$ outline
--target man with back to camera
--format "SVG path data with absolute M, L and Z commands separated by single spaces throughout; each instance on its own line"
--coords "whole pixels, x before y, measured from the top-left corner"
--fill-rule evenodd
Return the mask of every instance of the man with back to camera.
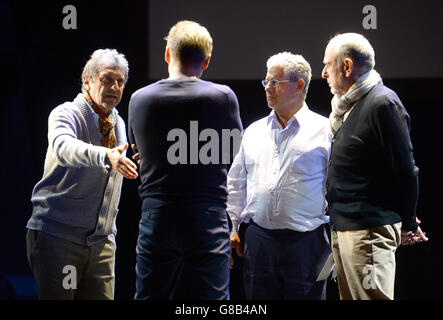
M 99 49 L 93 53 L 83 69 L 82 78 L 82 92 L 71 102 L 67 102 L 57 107 L 51 112 L 48 122 L 48 148 L 46 156 L 43 177 L 35 186 L 32 194 L 33 212 L 27 226 L 27 248 L 28 260 L 35 279 L 39 299 L 114 299 L 114 281 L 116 218 L 121 189 L 122 177 L 133 179 L 138 177 L 136 164 L 124 156 L 128 147 L 124 122 L 115 108 L 120 101 L 129 72 L 128 63 L 123 54 L 111 49 Z
M 193 21 L 180 21 L 171 28 L 166 39 L 165 60 L 168 64 L 169 77 L 138 90 L 132 95 L 129 106 L 129 139 L 139 156 L 141 184 L 138 189 L 142 200 L 142 210 L 137 247 L 136 276 L 136 290 L 135 299 L 229 299 L 229 256 L 230 248 L 228 223 L 226 211 L 226 164 L 230 162 L 231 145 L 226 151 L 226 140 L 222 137 L 229 131 L 233 136 L 235 153 L 235 139 L 240 143 L 242 129 L 237 98 L 229 87 L 201 80 L 202 72 L 208 67 L 212 50 L 212 39 L 206 28 Z M 209 152 L 208 145 L 214 146 Z
M 338 34 L 329 41 L 325 51 L 322 77 L 326 79 L 334 96 L 331 102 L 332 108 L 330 123 L 333 136 L 327 183 L 328 214 L 331 220 L 331 241 L 341 299 L 394 299 L 395 263 L 395 251 L 400 244 L 406 245 L 429 240 L 417 225 L 420 223 L 415 214 L 418 195 L 418 169 L 415 165 L 412 146 L 409 134 L 410 122 L 409 116 L 395 92 L 384 86 L 381 77 L 374 69 L 375 62 L 374 51 L 368 40 L 360 34 L 352 33 Z
M 300 55 L 283 52 L 269 58 L 267 62 L 267 74 L 263 84 L 265 88 L 268 106 L 273 109 L 270 115 L 253 123 L 245 130 L 240 150 L 236 156 L 228 174 L 228 212 L 232 221 L 231 246 L 239 256 L 244 256 L 244 284 L 246 298 L 256 300 L 292 300 L 307 299 L 314 300 L 326 298 L 326 280 L 316 280 L 330 253 L 330 247 L 324 226 L 329 220 L 325 213 L 325 185 L 331 138 L 328 119 L 311 111 L 305 102 L 311 77 L 311 69 L 309 63 Z M 240 222 L 244 226 L 243 231 L 242 244 L 238 233 Z

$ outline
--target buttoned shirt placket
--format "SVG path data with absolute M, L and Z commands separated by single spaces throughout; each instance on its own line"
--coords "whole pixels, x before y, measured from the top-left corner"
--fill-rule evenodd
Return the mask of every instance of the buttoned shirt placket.
M 291 139 L 291 133 L 294 129 L 294 125 L 298 124 L 295 117 L 292 117 L 288 122 L 285 128 L 282 127 L 274 112 L 270 126 L 272 140 L 274 143 L 272 163 L 272 180 L 269 186 L 269 191 L 271 194 L 271 202 L 269 207 L 271 208 L 271 212 L 269 212 L 269 221 L 272 225 L 272 218 L 278 216 L 279 214 L 277 210 L 278 206 L 279 196 L 279 180 L 281 179 L 282 171 L 281 173 L 282 163 L 283 157 L 288 144 Z

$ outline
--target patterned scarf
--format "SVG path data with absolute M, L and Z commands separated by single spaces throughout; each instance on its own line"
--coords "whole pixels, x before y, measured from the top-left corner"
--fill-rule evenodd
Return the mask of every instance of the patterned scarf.
M 331 101 L 332 111 L 329 117 L 330 121 L 330 124 L 333 135 L 336 133 L 343 123 L 345 114 L 350 111 L 353 104 L 359 100 L 376 85 L 381 81 L 381 77 L 375 70 L 371 70 L 362 75 L 358 80 L 354 83 L 346 94 L 342 96 L 335 95 Z
M 100 130 L 103 136 L 102 145 L 108 148 L 113 148 L 117 146 L 116 141 L 112 120 L 111 112 L 108 114 L 103 113 L 96 103 L 92 99 L 87 89 L 83 89 L 83 95 L 88 103 L 92 108 L 99 116 L 99 124 Z

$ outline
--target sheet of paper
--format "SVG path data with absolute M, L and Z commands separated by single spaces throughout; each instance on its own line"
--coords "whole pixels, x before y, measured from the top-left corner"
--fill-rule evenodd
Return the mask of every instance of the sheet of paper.
M 332 271 L 334 267 L 334 263 L 333 254 L 331 253 L 328 258 L 325 264 L 319 274 L 316 280 L 317 281 L 319 281 L 326 280 Z

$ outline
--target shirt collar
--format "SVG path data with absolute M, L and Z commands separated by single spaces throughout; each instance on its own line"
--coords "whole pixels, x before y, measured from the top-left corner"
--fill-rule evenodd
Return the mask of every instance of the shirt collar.
M 303 104 L 303 105 L 293 116 L 287 123 L 287 127 L 291 127 L 294 123 L 298 123 L 298 125 L 299 125 L 304 122 L 304 120 L 306 117 L 309 111 L 309 109 L 306 103 Z M 267 123 L 268 127 L 272 127 L 272 123 L 273 124 L 281 129 L 281 125 L 278 120 L 274 110 L 272 110 L 268 116 L 267 119 Z

